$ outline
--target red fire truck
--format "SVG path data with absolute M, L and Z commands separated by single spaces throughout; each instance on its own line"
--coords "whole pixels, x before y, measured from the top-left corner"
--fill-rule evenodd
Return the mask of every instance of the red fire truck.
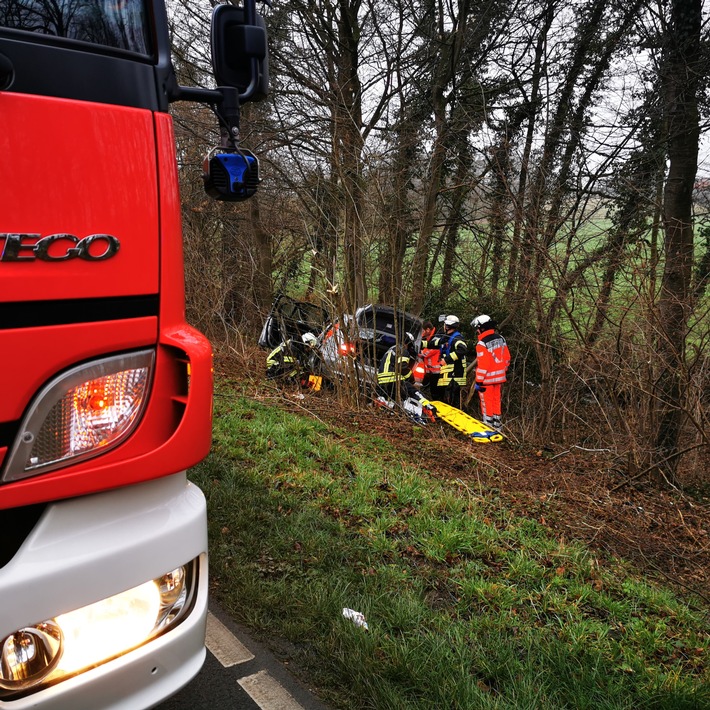
M 211 42 L 216 89 L 180 87 L 171 64 L 167 17 L 163 0 L 0 0 L 0 353 L 5 364 L 0 371 L 0 708 L 84 710 L 149 708 L 179 689 L 197 673 L 203 661 L 207 595 L 207 533 L 204 495 L 186 478 L 186 469 L 206 456 L 211 442 L 212 356 L 208 341 L 185 322 L 182 242 L 175 142 L 169 107 L 172 101 L 199 101 L 212 106 L 222 129 L 223 143 L 207 155 L 204 178 L 208 193 L 222 200 L 241 200 L 255 193 L 259 161 L 238 145 L 239 105 L 265 96 L 268 81 L 265 25 L 252 4 L 219 6 L 213 14 Z

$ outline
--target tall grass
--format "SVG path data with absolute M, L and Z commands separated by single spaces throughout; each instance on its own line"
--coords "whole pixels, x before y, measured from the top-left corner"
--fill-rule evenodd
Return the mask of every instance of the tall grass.
M 536 522 L 509 514 L 494 495 L 432 478 L 425 465 L 363 430 L 344 431 L 250 400 L 223 387 L 217 401 L 214 453 L 191 473 L 209 500 L 212 591 L 236 618 L 267 637 L 289 640 L 294 658 L 333 705 L 348 708 L 462 708 L 665 708 L 710 708 L 710 633 L 706 614 L 696 605 L 635 575 L 623 561 L 600 561 L 585 547 L 556 538 Z M 369 632 L 341 616 L 345 606 L 365 613 Z

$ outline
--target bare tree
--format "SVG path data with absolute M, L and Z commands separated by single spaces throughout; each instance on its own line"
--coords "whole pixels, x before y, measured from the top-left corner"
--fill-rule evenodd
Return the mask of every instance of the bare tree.
M 657 442 L 662 465 L 671 481 L 675 481 L 684 402 L 688 385 L 686 363 L 686 342 L 692 303 L 691 285 L 694 259 L 693 192 L 697 169 L 700 128 L 698 108 L 698 95 L 703 66 L 700 48 L 702 20 L 702 0 L 671 0 L 665 31 L 665 60 L 662 65 L 668 148 L 669 169 L 665 185 L 663 218 L 665 235 L 664 250 L 665 261 L 659 306 L 662 334 L 658 344 L 662 367 L 659 387 L 661 392 L 659 426 Z

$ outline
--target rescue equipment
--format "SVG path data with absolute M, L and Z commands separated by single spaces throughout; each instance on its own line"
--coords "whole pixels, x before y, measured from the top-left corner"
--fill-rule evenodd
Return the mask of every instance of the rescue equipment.
M 490 427 L 453 406 L 443 402 L 437 401 L 433 401 L 429 403 L 436 408 L 436 417 L 468 436 L 473 440 L 479 443 L 484 443 L 499 442 L 504 440 L 504 436 L 499 432 Z
M 322 376 L 312 375 L 314 374 L 309 374 L 307 379 L 306 386 L 316 392 L 320 391 L 322 387 L 323 380 Z

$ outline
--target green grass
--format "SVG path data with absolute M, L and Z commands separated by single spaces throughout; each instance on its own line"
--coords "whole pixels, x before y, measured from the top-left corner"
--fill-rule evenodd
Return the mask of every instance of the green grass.
M 217 399 L 213 453 L 191 475 L 204 491 L 209 504 L 211 571 L 214 593 L 235 618 L 268 637 L 289 640 L 296 659 L 333 705 L 349 708 L 495 709 L 550 708 L 710 708 L 709 629 L 703 610 L 638 577 L 622 561 L 602 564 L 583 546 L 559 540 L 533 520 L 518 518 L 501 508 L 496 496 L 439 481 L 420 463 L 361 430 L 344 431 L 258 403 L 223 387 Z M 365 613 L 369 626 L 367 633 L 341 616 L 345 606 Z

